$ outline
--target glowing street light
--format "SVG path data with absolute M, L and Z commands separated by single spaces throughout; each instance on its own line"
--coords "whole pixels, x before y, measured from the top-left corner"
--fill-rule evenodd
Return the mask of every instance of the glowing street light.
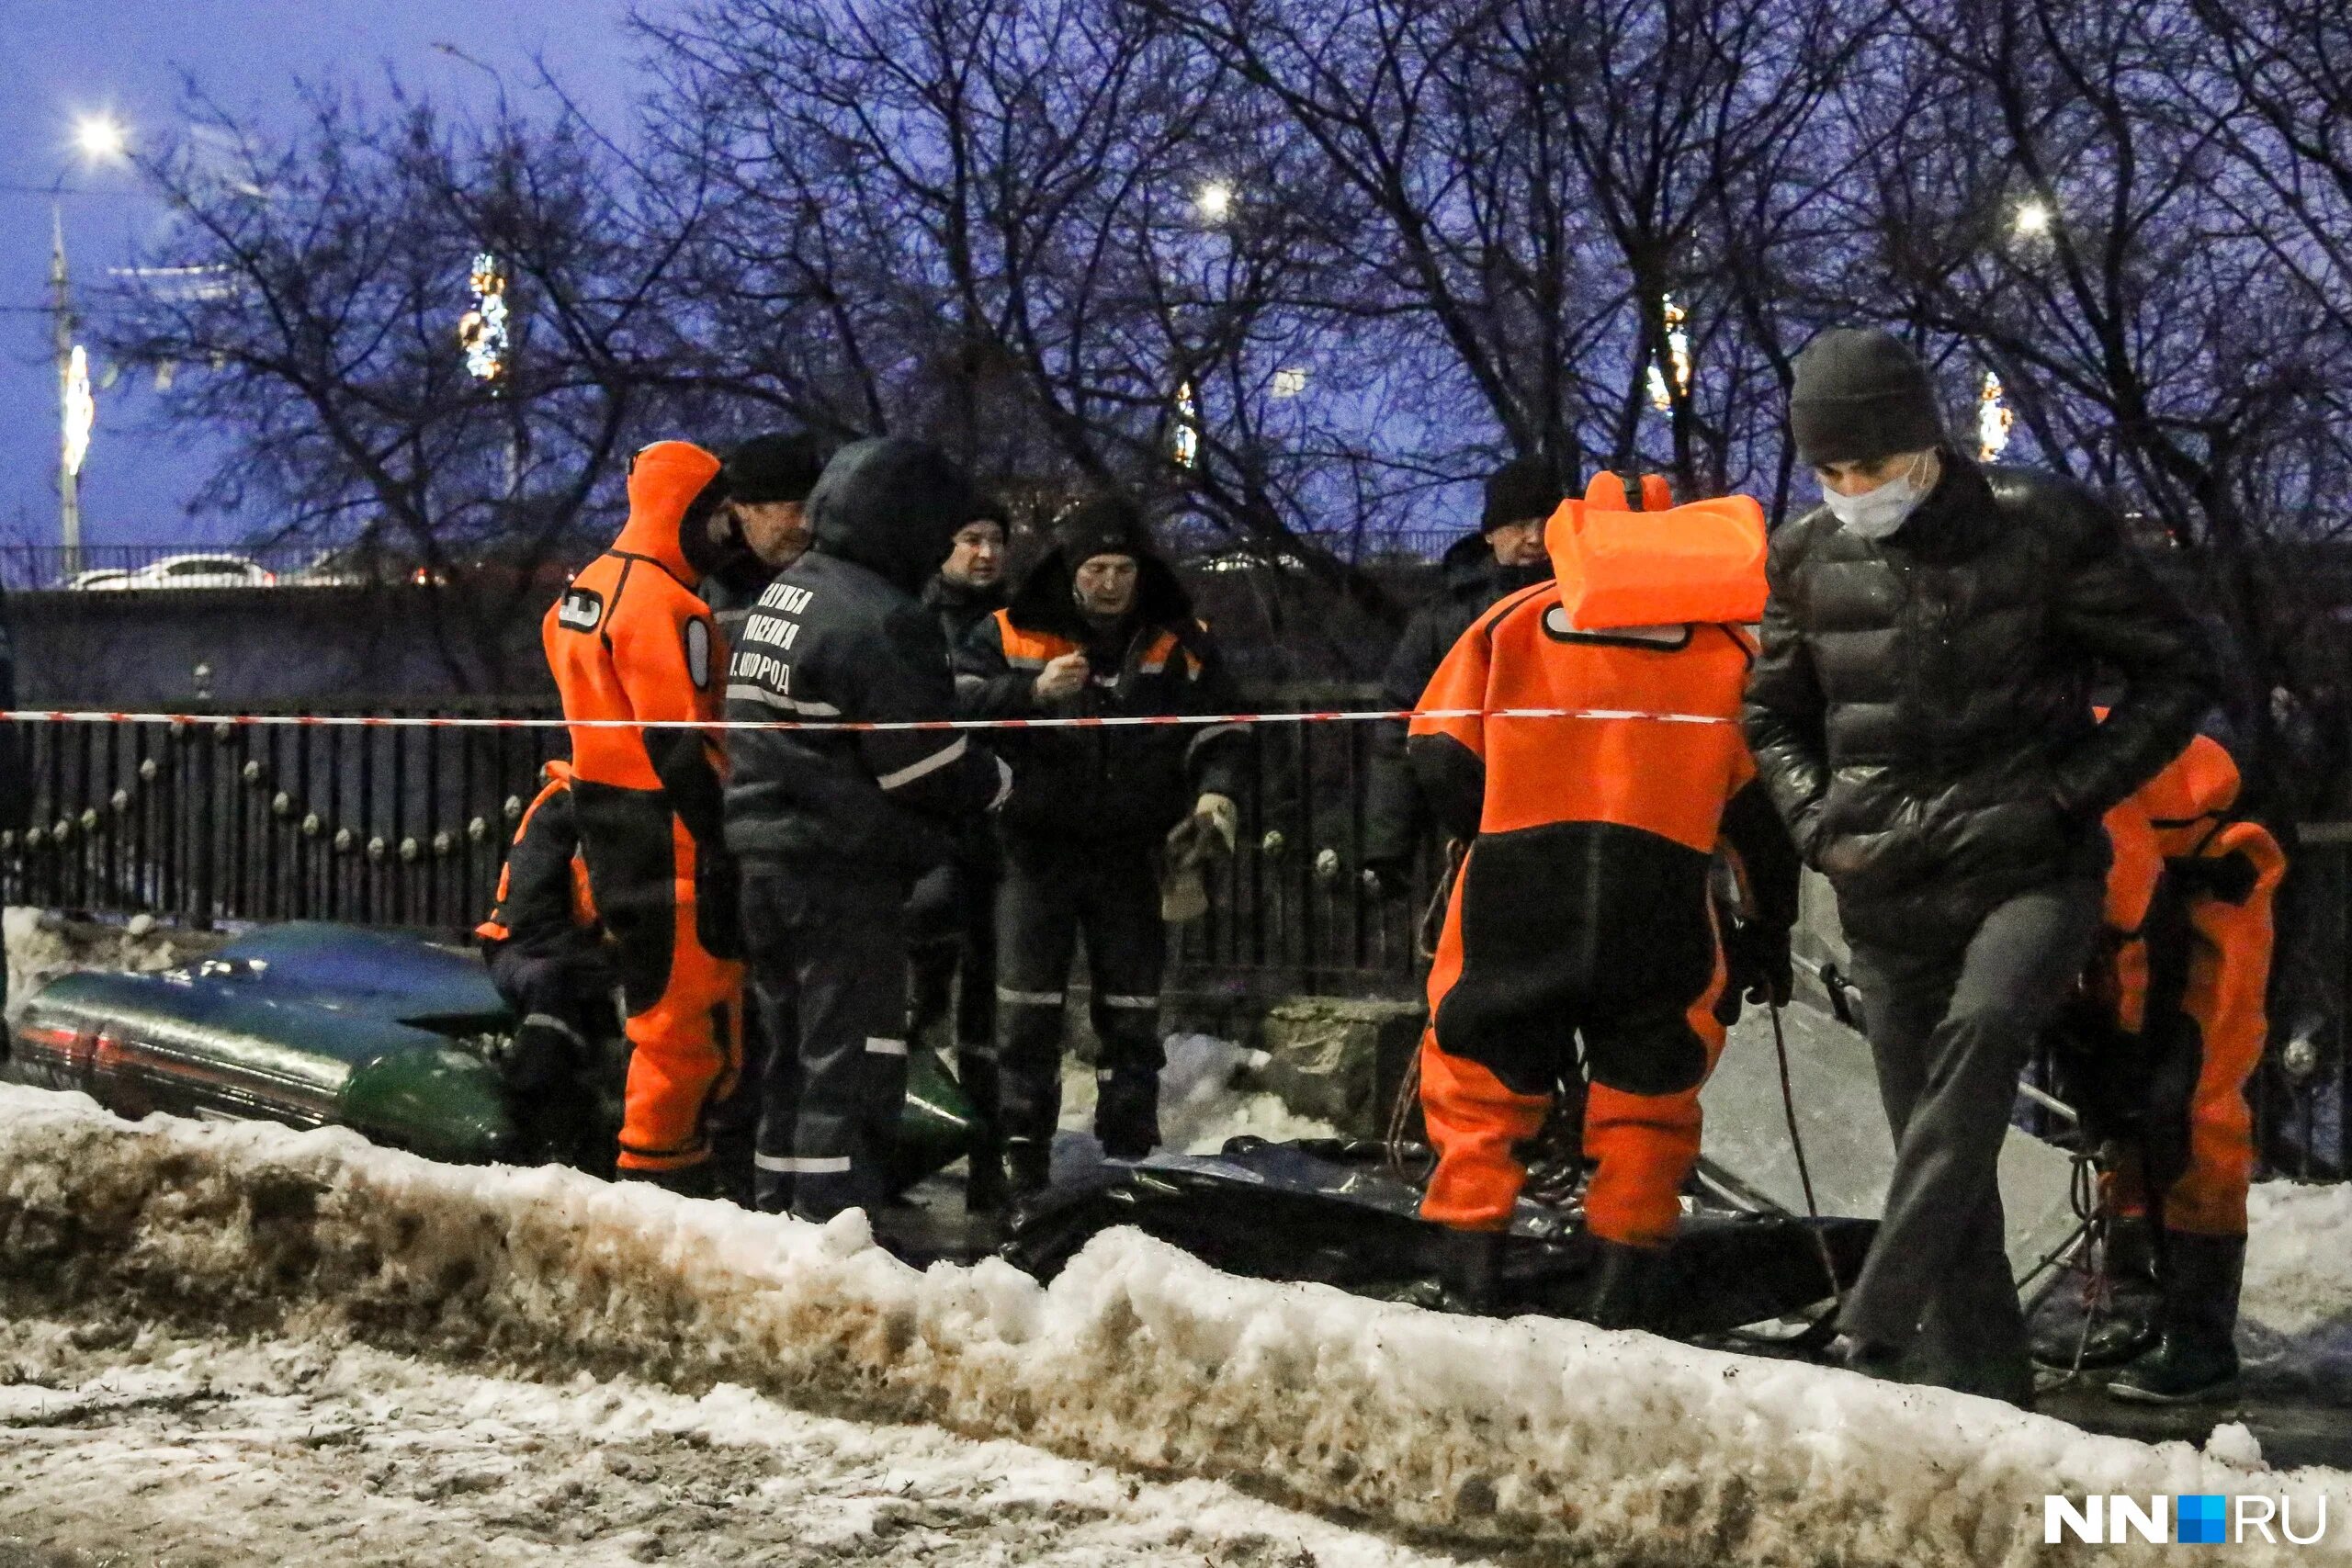
M 96 409 L 89 375 L 88 358 L 85 347 L 77 344 L 71 348 L 62 390 L 62 418 L 61 457 L 65 475 L 78 480 L 87 455 Z
M 1222 221 L 1230 214 L 1235 194 L 1230 186 L 1221 181 L 1213 181 L 1200 187 L 1195 198 L 1195 208 L 1200 216 L 1212 222 Z
M 2020 236 L 2036 237 L 2048 233 L 2052 226 L 2053 215 L 2047 204 L 2037 198 L 2027 200 L 2018 208 L 2014 220 L 2015 232 Z
M 96 113 L 77 117 L 73 129 L 73 140 L 75 150 L 85 162 L 94 165 L 119 162 L 129 156 L 130 132 L 124 124 L 110 114 Z

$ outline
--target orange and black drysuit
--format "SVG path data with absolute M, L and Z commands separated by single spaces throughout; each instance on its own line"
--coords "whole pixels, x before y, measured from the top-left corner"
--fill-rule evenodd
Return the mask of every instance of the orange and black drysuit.
M 617 1022 L 612 955 L 581 857 L 570 763 L 557 759 L 545 764 L 543 787 L 523 813 L 498 883 L 495 907 L 475 931 L 484 945 L 491 980 L 520 1021 L 499 1066 L 533 1154 L 597 1168 L 610 1164 L 609 1126 L 596 1138 L 595 1095 L 585 1086 L 599 1060 L 598 1043 L 610 1038 Z
M 2254 1160 L 2250 1111 L 2244 1093 L 2267 1038 L 2266 996 L 2273 945 L 2273 901 L 2286 865 L 2279 845 L 2259 823 L 2233 816 L 2241 783 L 2236 765 L 2218 740 L 2201 735 L 2154 779 L 2108 814 L 2105 823 L 2116 852 L 2107 886 L 2106 920 L 2110 939 L 2090 983 L 2114 1048 L 2090 1074 L 2109 1083 L 2086 1094 L 2086 1110 L 2135 1149 L 2111 1174 L 2111 1194 L 2122 1213 L 2154 1213 L 2168 1231 L 2241 1237 L 2246 1230 L 2246 1197 Z
M 1464 633 L 1422 695 L 1408 743 L 1418 775 L 1445 830 L 1471 843 L 1450 900 L 1428 991 L 1432 1017 L 1420 1051 L 1422 1109 L 1440 1159 L 1422 1206 L 1423 1217 L 1472 1232 L 1505 1229 L 1527 1173 L 1515 1146 L 1536 1135 L 1557 1084 L 1579 1073 L 1588 1080 L 1584 1148 L 1597 1163 L 1584 1202 L 1589 1230 L 1604 1243 L 1654 1256 L 1672 1238 L 1701 1135 L 1698 1094 L 1724 1043 L 1726 966 L 1709 890 L 1718 843 L 1731 840 L 1757 919 L 1784 944 L 1795 909 L 1795 853 L 1760 793 L 1736 716 L 1755 644 L 1736 624 L 1575 625 L 1559 586 L 1544 583 L 1506 599 Z M 1549 531 L 1564 586 L 1575 581 L 1558 541 L 1579 505 L 1623 504 L 1622 487 L 1601 479 L 1587 503 L 1566 502 Z M 1664 722 L 1641 716 L 1521 717 L 1494 711 L 1528 708 L 1691 716 L 1717 722 Z M 1761 604 L 1762 519 L 1753 515 L 1752 599 Z
M 2273 901 L 2287 863 L 2278 844 L 2261 825 L 2234 814 L 2242 781 L 2236 765 L 2220 741 L 2201 735 L 2154 778 L 2104 818 L 2114 855 L 2106 887 L 2106 938 L 2078 1001 L 2062 1020 L 2057 1034 L 2065 1082 L 2101 1155 L 2103 1199 L 2132 1254 L 2146 1232 L 2166 1336 L 2202 1337 L 2210 1366 L 2230 1363 L 2254 1156 L 2251 1114 L 2245 1090 L 2267 1039 L 2266 999 L 2273 945 Z
M 665 440 L 638 453 L 628 475 L 629 519 L 614 546 L 581 571 L 543 622 L 543 640 L 571 730 L 573 808 L 594 903 L 616 944 L 631 1053 L 618 1161 L 620 1172 L 691 1185 L 710 1158 L 708 1113 L 733 1089 L 741 1059 L 741 988 L 732 872 L 722 845 L 721 760 L 707 733 L 689 728 L 588 728 L 581 720 L 716 721 L 720 716 L 717 680 L 726 657 L 697 583 L 704 573 L 695 562 L 720 495 L 718 459 L 689 443 Z

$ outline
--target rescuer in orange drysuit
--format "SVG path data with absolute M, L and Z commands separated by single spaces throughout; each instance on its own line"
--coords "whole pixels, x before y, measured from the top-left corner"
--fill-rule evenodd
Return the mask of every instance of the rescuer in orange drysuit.
M 717 457 L 684 441 L 662 441 L 638 453 L 628 475 L 629 518 L 613 547 L 582 570 L 544 620 L 543 640 L 571 728 L 575 814 L 594 904 L 616 943 L 631 1050 L 617 1163 L 619 1174 L 699 1193 L 713 1189 L 709 1117 L 715 1104 L 733 1091 L 741 1065 L 741 965 L 733 871 L 722 844 L 722 758 L 712 737 L 692 728 L 587 728 L 581 720 L 716 721 L 721 716 L 718 680 L 727 658 L 697 584 L 729 554 L 714 525 L 724 496 Z
M 2267 1042 L 2266 996 L 2273 945 L 2272 905 L 2286 857 L 2260 824 L 2233 815 L 2242 784 L 2237 767 L 2220 741 L 2199 735 L 2174 761 L 2103 819 L 2115 853 L 2106 886 L 2106 940 L 2078 1000 L 2062 1019 L 2056 1034 L 2068 1087 L 2098 1148 L 2118 1312 L 2086 1341 L 2044 1347 L 2044 1359 L 2096 1366 L 2131 1362 L 2109 1386 L 2120 1399 L 2173 1404 L 2218 1395 L 2238 1373 L 2233 1341 L 2253 1159 L 2252 1118 L 2244 1090 Z
M 1445 831 L 1471 843 L 1451 897 L 1429 989 L 1432 1017 L 1420 1051 L 1422 1110 L 1439 1157 L 1420 1213 L 1458 1231 L 1453 1283 L 1475 1304 L 1491 1305 L 1496 1250 L 1527 1174 L 1514 1146 L 1535 1135 L 1562 1080 L 1586 1078 L 1585 1151 L 1598 1162 L 1585 1197 L 1585 1222 L 1602 1252 L 1589 1317 L 1609 1326 L 1634 1326 L 1648 1315 L 1701 1138 L 1698 1094 L 1722 1046 L 1736 993 L 1785 1001 L 1798 861 L 1760 789 L 1737 719 L 1754 643 L 1747 629 L 1765 601 L 1763 513 L 1753 500 L 1735 497 L 1653 513 L 1629 512 L 1623 482 L 1605 474 L 1553 515 L 1546 535 L 1557 579 L 1506 598 L 1463 634 L 1423 694 L 1408 741 L 1417 774 Z M 1722 941 L 1709 886 L 1714 852 L 1730 840 L 1748 919 Z M 1717 722 L 1664 722 L 1647 717 L 1518 717 L 1493 709 L 1544 708 L 1696 716 Z
M 616 1032 L 612 952 L 591 895 L 579 842 L 569 762 L 554 759 L 544 765 L 545 784 L 522 815 L 499 878 L 492 913 L 477 927 L 493 986 L 516 1015 L 518 1024 L 497 1061 L 531 1159 L 554 1159 L 608 1174 L 613 1155 L 611 1120 L 599 1111 L 603 1048 Z

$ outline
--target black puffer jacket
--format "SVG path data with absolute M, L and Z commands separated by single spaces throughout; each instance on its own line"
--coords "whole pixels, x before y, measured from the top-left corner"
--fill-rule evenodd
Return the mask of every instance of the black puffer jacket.
M 1933 949 L 1964 940 L 1998 902 L 2068 874 L 2097 876 L 2105 863 L 2099 817 L 2179 753 L 2211 699 L 2208 653 L 2193 623 L 2128 549 L 2113 513 L 2071 479 L 2018 469 L 1984 469 L 1947 451 L 1939 485 L 1894 536 L 1875 544 L 1840 526 L 1825 506 L 1788 523 L 1772 540 L 1761 653 L 1747 691 L 1746 727 L 1759 770 L 1807 862 L 1831 877 L 1849 935 L 1895 948 Z M 2100 672 L 2120 677 L 2127 690 L 2105 725 L 2095 721 L 2089 689 Z
M 1028 570 L 1008 607 L 978 625 L 956 653 L 956 688 L 961 712 L 984 718 L 1232 714 L 1239 701 L 1206 629 L 1193 617 L 1188 594 L 1164 562 L 1146 553 L 1137 556 L 1140 570 L 1135 609 L 1121 626 L 1105 633 L 1080 615 L 1071 597 L 1074 563 L 1057 548 Z M 1083 728 L 1002 731 L 995 743 L 1013 770 L 1013 786 L 999 818 L 1007 835 L 1068 842 L 1159 841 L 1204 792 L 1239 798 L 1247 740 L 1237 726 Z M 1086 654 L 1093 676 L 1077 695 L 1045 707 L 1035 701 L 1033 682 L 1047 662 L 1071 651 Z
M 934 574 L 925 586 L 921 598 L 922 604 L 935 615 L 951 650 L 960 648 L 975 628 L 1008 603 L 1008 592 L 1001 583 L 982 588 L 962 585 L 951 581 L 943 574 Z
M 962 476 L 938 452 L 912 442 L 874 439 L 846 447 L 831 461 L 808 502 L 813 547 L 771 582 L 746 617 L 729 665 L 725 716 L 731 720 L 807 719 L 896 722 L 951 718 L 955 703 L 948 649 L 936 620 L 914 597 L 970 510 Z M 726 804 L 726 840 L 732 851 L 822 865 L 836 873 L 915 875 L 949 858 L 960 826 L 989 806 L 1002 778 L 994 757 L 964 731 L 745 731 L 733 734 Z
M 1455 542 L 1442 558 L 1439 591 L 1412 615 L 1382 675 L 1382 706 L 1394 710 L 1412 709 L 1453 644 L 1485 612 L 1508 595 L 1552 577 L 1549 560 L 1534 567 L 1507 568 L 1497 561 L 1486 535 L 1471 534 Z M 1402 869 L 1409 864 L 1430 818 L 1407 755 L 1408 724 L 1384 721 L 1374 728 L 1367 788 L 1364 859 L 1368 864 Z

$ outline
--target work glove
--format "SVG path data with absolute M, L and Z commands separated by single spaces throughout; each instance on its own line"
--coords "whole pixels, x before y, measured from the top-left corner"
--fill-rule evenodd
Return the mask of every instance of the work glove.
M 1193 815 L 1194 820 L 1207 820 L 1222 848 L 1221 852 L 1228 856 L 1234 852 L 1238 840 L 1238 812 L 1237 804 L 1230 797 L 1216 793 L 1204 793 L 1197 798 Z
M 1179 925 L 1198 919 L 1206 912 L 1209 902 L 1202 868 L 1209 860 L 1230 855 L 1238 838 L 1238 809 L 1228 797 L 1213 794 L 1201 795 L 1193 812 L 1170 829 L 1166 838 L 1161 888 L 1161 911 L 1164 921 Z
M 1762 1004 L 1776 1008 L 1787 1006 L 1792 995 L 1793 971 L 1790 930 L 1756 921 L 1739 921 L 1728 925 L 1723 934 L 1727 976 L 1727 989 L 1752 1004 Z

